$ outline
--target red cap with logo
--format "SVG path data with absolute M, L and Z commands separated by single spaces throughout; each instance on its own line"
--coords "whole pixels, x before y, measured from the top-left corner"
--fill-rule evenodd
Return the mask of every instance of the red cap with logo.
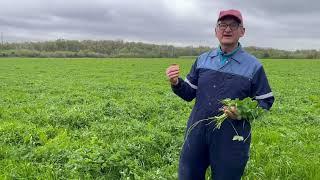
M 220 11 L 218 19 L 218 21 L 227 16 L 232 16 L 239 20 L 241 24 L 242 23 L 243 23 L 242 15 L 241 15 L 240 11 L 232 9 L 228 10 L 226 10 Z

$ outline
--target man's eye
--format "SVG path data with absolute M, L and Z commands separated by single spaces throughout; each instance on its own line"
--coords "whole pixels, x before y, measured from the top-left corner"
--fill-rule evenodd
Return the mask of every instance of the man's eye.
M 237 23 L 233 23 L 228 26 L 234 27 L 237 27 Z

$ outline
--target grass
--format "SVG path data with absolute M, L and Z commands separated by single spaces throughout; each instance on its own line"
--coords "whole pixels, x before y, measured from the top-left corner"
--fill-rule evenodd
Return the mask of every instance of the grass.
M 164 73 L 167 66 L 172 63 L 179 63 L 184 78 L 194 60 L 181 58 L 177 59 L 35 59 L 12 58 L 0 60 L 0 179 L 42 179 L 46 178 L 57 179 L 176 179 L 179 155 L 184 135 L 186 122 L 193 104 L 182 101 L 171 92 Z M 320 136 L 319 132 L 320 122 L 320 60 L 264 60 L 263 63 L 276 99 L 270 115 L 254 125 L 250 158 L 243 179 L 320 179 L 318 168 L 320 164 Z

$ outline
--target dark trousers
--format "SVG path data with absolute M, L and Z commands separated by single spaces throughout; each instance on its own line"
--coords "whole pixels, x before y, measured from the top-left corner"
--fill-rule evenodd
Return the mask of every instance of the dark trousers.
M 249 157 L 249 153 L 251 138 L 251 134 L 249 137 L 250 129 L 250 124 L 247 122 L 236 120 L 226 120 L 222 125 L 220 129 L 214 129 L 215 125 L 214 123 L 209 124 L 205 121 L 200 123 L 191 130 L 185 137 L 185 142 L 182 148 L 179 164 L 179 180 L 204 180 L 206 170 L 210 165 L 212 172 L 212 178 L 215 180 L 240 180 Z M 239 135 L 244 137 L 245 141 L 232 141 L 233 137 L 236 135 L 235 129 Z M 188 128 L 194 123 L 189 123 L 187 129 Z

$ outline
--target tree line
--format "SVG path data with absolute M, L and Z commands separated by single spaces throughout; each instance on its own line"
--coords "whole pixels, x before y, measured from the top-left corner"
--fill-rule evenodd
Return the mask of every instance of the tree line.
M 192 47 L 194 46 L 178 47 L 170 45 L 164 45 L 150 44 L 139 42 L 125 42 L 121 40 L 103 40 L 99 41 L 87 40 L 80 41 L 76 40 L 69 40 L 59 39 L 54 41 L 36 42 L 8 43 L 4 43 L 0 44 L 0 57 L 53 57 L 61 58 L 92 57 L 96 58 L 111 57 L 131 57 L 154 58 L 161 58 L 192 57 L 197 56 L 203 52 L 210 50 L 213 47 L 204 46 Z M 320 59 L 320 50 L 303 50 L 289 51 L 270 48 L 245 47 L 246 50 L 259 58 L 292 59 Z

